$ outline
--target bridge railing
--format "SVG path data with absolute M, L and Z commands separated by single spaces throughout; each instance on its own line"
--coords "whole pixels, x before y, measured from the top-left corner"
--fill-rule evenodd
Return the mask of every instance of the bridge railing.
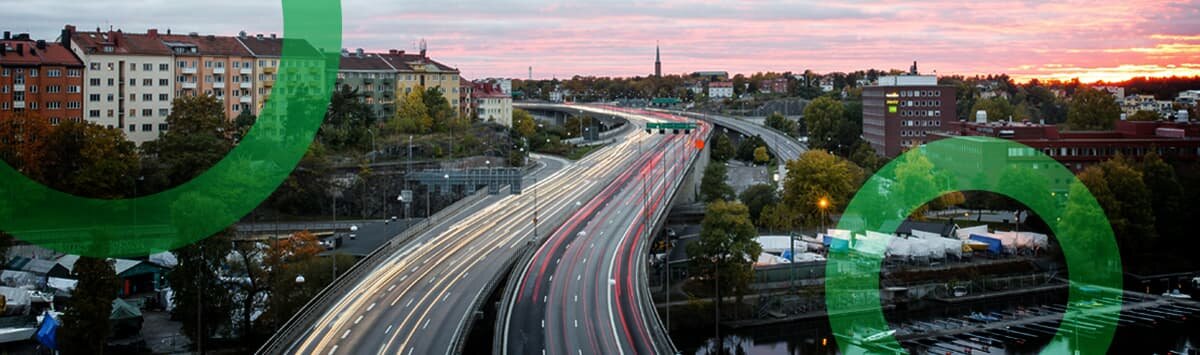
M 460 212 L 467 207 L 488 197 L 487 190 L 480 190 L 475 193 L 454 203 L 426 219 L 411 226 L 364 257 L 320 291 L 270 337 L 255 353 L 260 354 L 279 354 L 291 352 L 296 342 L 308 332 L 315 328 L 315 322 L 332 306 L 347 293 L 353 290 L 367 273 L 401 249 L 410 245 L 409 241 L 416 236 L 425 233 L 434 225 Z

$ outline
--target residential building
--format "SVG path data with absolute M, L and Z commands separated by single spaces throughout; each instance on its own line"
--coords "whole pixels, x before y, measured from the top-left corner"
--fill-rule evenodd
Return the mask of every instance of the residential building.
M 1123 102 L 1125 95 L 1125 90 L 1123 87 L 1115 86 L 1098 86 L 1094 89 L 1106 91 L 1111 94 L 1117 102 Z
M 7 30 L 0 41 L 0 117 L 9 117 L 19 112 L 27 112 L 38 116 L 53 125 L 68 121 L 81 121 L 83 116 L 82 102 L 83 96 L 82 90 L 84 65 L 69 48 L 69 43 L 63 42 L 52 43 L 42 40 L 32 40 L 28 34 L 18 34 L 15 38 Z
M 774 94 L 788 94 L 788 78 L 777 78 L 776 79 L 764 80 L 760 82 L 758 91 L 761 93 Z
M 275 88 L 275 84 L 281 73 L 292 78 L 301 80 L 296 83 L 314 85 L 311 89 L 315 89 L 315 84 L 322 82 L 325 78 L 324 57 L 306 41 L 296 39 L 288 40 L 277 37 L 274 33 L 267 36 L 260 34 L 249 36 L 243 30 L 236 39 L 250 52 L 255 61 L 253 68 L 254 76 L 253 81 L 254 103 L 252 110 L 257 115 L 262 115 L 265 104 Z M 285 42 L 295 52 L 286 68 L 282 67 L 282 55 Z M 302 86 L 297 89 L 306 89 Z
M 715 82 L 710 82 L 708 88 L 708 96 L 713 99 L 730 98 L 734 96 L 733 82 L 729 81 L 717 81 Z
M 512 112 L 513 108 L 511 96 L 502 92 L 501 88 L 497 84 L 485 82 L 478 82 L 471 93 L 474 101 L 479 119 L 485 122 L 493 122 L 510 127 L 512 126 Z
M 940 130 L 943 125 L 956 119 L 956 108 L 955 87 L 947 85 L 938 85 L 936 75 L 900 75 L 879 77 L 876 85 L 866 86 L 863 91 L 863 138 L 882 156 L 895 157 L 907 149 L 921 145 L 928 140 L 927 133 L 933 131 Z
M 459 106 L 460 116 L 471 118 L 475 117 L 475 107 L 473 103 L 473 95 L 474 83 L 465 79 L 460 77 L 459 96 Z
M 453 110 L 459 111 L 459 92 L 461 83 L 459 70 L 438 62 L 429 58 L 425 44 L 422 41 L 420 52 L 416 54 L 406 54 L 405 51 L 391 50 L 386 54 L 379 54 L 397 71 L 396 90 L 397 95 L 406 95 L 413 90 L 418 89 L 436 88 L 440 90 L 449 102 Z
M 1038 151 L 1053 158 L 1074 172 L 1078 172 L 1093 164 L 1110 159 L 1117 154 L 1137 159 L 1152 151 L 1163 157 L 1178 160 L 1195 161 L 1200 154 L 1200 122 L 1135 121 L 1119 120 L 1112 131 L 1060 131 L 1057 126 L 1034 123 L 998 121 L 994 122 L 983 122 L 977 121 L 955 121 L 947 123 L 941 132 L 931 132 L 930 140 L 952 137 L 972 137 L 981 136 L 1010 139 L 1028 146 L 1030 150 L 1014 151 L 1000 151 L 976 150 L 970 153 L 975 155 L 959 157 L 968 161 L 1004 161 L 1012 163 L 1033 159 L 1033 152 Z M 991 155 L 986 160 L 983 155 Z
M 221 101 L 226 115 L 231 120 L 243 113 L 254 115 L 256 106 L 255 91 L 256 60 L 248 49 L 235 37 L 208 35 L 202 35 L 194 32 L 186 35 L 158 35 L 164 45 L 170 49 L 176 62 L 176 96 L 210 95 Z
M 398 73 L 396 68 L 380 54 L 365 52 L 361 49 L 356 49 L 353 53 L 343 49 L 336 84 L 337 88 L 348 87 L 362 95 L 365 103 L 369 106 L 378 118 L 387 119 L 393 117 L 401 99 L 402 101 L 408 94 L 398 92 L 396 86 Z
M 1198 101 L 1200 101 L 1200 90 L 1187 90 L 1179 93 L 1177 95 L 1175 102 L 1185 105 L 1190 106 L 1195 106 Z
M 164 45 L 162 36 L 156 29 L 149 29 L 145 34 L 127 33 L 120 30 L 85 32 L 77 31 L 75 26 L 67 25 L 63 30 L 60 40 L 70 42 L 70 48 L 85 66 L 83 77 L 83 120 L 111 128 L 117 127 L 125 131 L 126 139 L 138 144 L 155 139 L 169 128 L 166 121 L 176 94 L 175 66 L 171 49 Z

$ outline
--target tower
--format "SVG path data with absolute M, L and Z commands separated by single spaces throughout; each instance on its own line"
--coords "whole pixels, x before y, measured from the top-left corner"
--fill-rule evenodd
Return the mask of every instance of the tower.
M 655 77 L 661 77 L 661 58 L 659 46 L 656 42 L 656 50 L 655 71 Z

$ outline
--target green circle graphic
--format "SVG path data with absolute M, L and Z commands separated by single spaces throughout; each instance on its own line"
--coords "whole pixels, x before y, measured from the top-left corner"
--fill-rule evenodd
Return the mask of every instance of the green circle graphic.
M 341 43 L 341 5 L 339 0 L 284 0 L 282 5 L 285 36 L 276 84 L 257 122 L 235 149 L 207 171 L 190 181 L 167 191 L 138 198 L 115 200 L 84 198 L 56 191 L 26 177 L 6 164 L 0 163 L 0 228 L 22 240 L 61 252 L 99 257 L 134 256 L 169 250 L 203 239 L 235 223 L 266 199 L 288 176 L 306 152 L 323 119 L 339 63 Z
M 958 191 L 985 191 L 1004 195 L 1022 203 L 1049 224 L 1060 245 L 1070 274 L 1067 309 L 1062 322 L 1069 325 L 1087 315 L 1088 322 L 1100 326 L 1088 341 L 1074 344 L 1084 354 L 1104 354 L 1111 342 L 1120 307 L 1102 306 L 1090 300 L 1102 297 L 1120 301 L 1122 284 L 1120 257 L 1110 224 L 1099 204 L 1085 186 L 1067 169 L 1053 159 L 1026 145 L 1003 139 L 975 137 L 957 137 L 932 142 L 903 154 L 869 179 L 853 198 L 837 227 L 857 235 L 872 231 L 891 235 L 910 214 L 926 203 L 947 193 Z M 866 349 L 903 349 L 889 331 L 880 302 L 880 270 L 890 238 L 855 238 L 847 251 L 830 251 L 826 273 L 826 302 L 831 328 L 843 353 L 862 352 Z M 1056 335 L 1068 335 L 1061 327 Z M 851 344 L 861 346 L 851 350 Z

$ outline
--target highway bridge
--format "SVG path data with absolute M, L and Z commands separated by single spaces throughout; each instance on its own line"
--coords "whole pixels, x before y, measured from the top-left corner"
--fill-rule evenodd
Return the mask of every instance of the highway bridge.
M 540 176 L 519 195 L 473 197 L 443 218 L 435 218 L 400 245 L 382 250 L 377 262 L 369 263 L 353 274 L 361 276 L 345 281 L 345 289 L 330 291 L 338 295 L 329 302 L 315 302 L 292 322 L 260 349 L 260 353 L 347 354 L 370 353 L 435 354 L 460 352 L 476 311 L 522 252 L 537 247 L 539 239 L 569 221 L 578 222 L 597 211 L 612 213 L 601 205 L 630 199 L 628 189 L 612 190 L 630 183 L 632 172 L 657 163 L 652 149 L 678 144 L 679 138 L 647 135 L 641 131 L 627 130 L 615 143 L 548 176 Z M 626 314 L 646 322 L 646 313 L 655 318 L 647 298 L 629 299 L 628 306 L 645 307 L 641 315 Z M 615 112 L 611 108 L 587 106 L 560 106 L 564 109 L 601 113 Z M 635 262 L 624 264 L 623 276 L 645 271 Z M 631 120 L 648 120 L 651 113 L 620 113 Z M 645 238 L 628 238 L 617 246 L 645 244 Z M 627 211 L 618 211 L 619 218 L 636 223 Z M 672 189 L 654 186 L 660 196 L 673 193 Z M 630 284 L 625 292 L 636 292 L 645 287 Z M 643 258 L 645 253 L 639 251 L 626 253 Z M 679 183 L 660 183 L 670 187 Z
M 645 267 L 648 247 L 653 235 L 665 217 L 675 193 L 684 182 L 692 164 L 701 153 L 693 141 L 707 138 L 711 132 L 710 125 L 702 124 L 691 134 L 638 134 L 628 138 L 626 144 L 639 146 L 635 160 L 594 199 L 553 232 L 535 253 L 517 268 L 503 300 L 495 342 L 497 353 L 516 354 L 655 354 L 674 353 L 675 349 L 661 324 L 650 300 Z M 645 125 L 647 116 L 656 121 L 686 121 L 683 117 L 614 108 L 615 111 L 637 114 L 627 118 L 635 125 Z

